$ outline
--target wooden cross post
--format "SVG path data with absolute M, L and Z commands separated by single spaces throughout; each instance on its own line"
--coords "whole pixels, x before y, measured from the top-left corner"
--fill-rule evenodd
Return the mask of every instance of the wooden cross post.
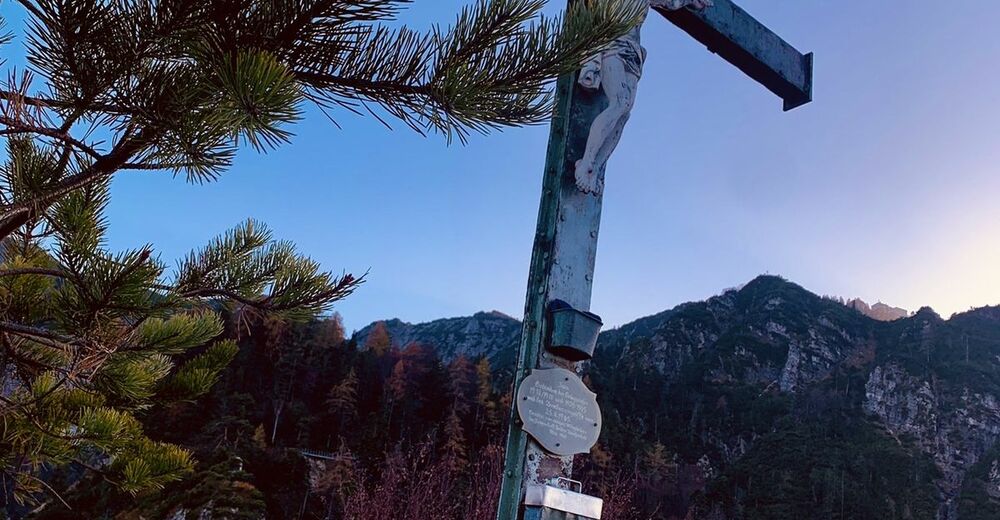
M 533 372 L 562 367 L 578 374 L 579 364 L 545 350 L 551 334 L 547 308 L 552 300 L 561 300 L 578 310 L 589 311 L 601 210 L 604 163 L 617 141 L 632 103 L 628 97 L 623 108 L 621 86 L 631 86 L 631 96 L 641 70 L 643 53 L 638 46 L 638 27 L 630 40 L 622 39 L 595 60 L 599 81 L 618 82 L 611 85 L 595 87 L 581 71 L 558 79 L 556 90 L 556 104 L 551 126 L 538 219 L 530 267 L 522 333 L 515 376 L 515 396 L 519 396 L 523 380 Z M 692 4 L 694 0 L 650 0 L 653 9 L 784 100 L 785 111 L 812 101 L 812 54 L 803 55 L 729 0 L 714 0 L 714 4 L 701 10 L 674 8 Z M 515 398 L 510 415 L 498 520 L 575 520 L 593 517 L 534 504 L 525 505 L 525 491 L 547 485 L 565 488 L 572 473 L 573 455 L 556 455 L 527 433 Z M 608 107 L 626 110 L 616 126 L 607 124 Z M 593 142 L 603 137 L 595 122 L 600 114 L 607 129 L 604 144 Z

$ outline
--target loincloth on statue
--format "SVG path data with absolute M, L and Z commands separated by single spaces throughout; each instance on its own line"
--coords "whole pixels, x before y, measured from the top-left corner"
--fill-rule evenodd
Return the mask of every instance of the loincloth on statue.
M 635 40 L 628 38 L 621 38 L 616 40 L 601 53 L 602 59 L 613 56 L 619 57 L 623 61 L 626 73 L 639 77 L 641 76 L 644 62 L 646 57 L 646 50 Z

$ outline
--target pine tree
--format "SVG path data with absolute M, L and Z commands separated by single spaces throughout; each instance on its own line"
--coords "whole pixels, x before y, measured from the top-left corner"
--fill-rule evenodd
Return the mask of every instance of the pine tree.
M 359 382 L 354 369 L 352 367 L 342 381 L 331 389 L 326 400 L 329 415 L 337 422 L 338 426 L 337 432 L 340 433 L 344 432 L 345 428 L 357 415 L 357 388 Z
M 345 340 L 345 331 L 342 319 L 339 313 L 335 313 L 328 318 L 321 321 L 319 325 L 320 330 L 316 338 L 317 343 L 324 347 L 331 348 L 341 346 Z
M 646 449 L 642 455 L 641 465 L 645 474 L 655 480 L 660 480 L 668 474 L 673 462 L 672 457 L 664 445 L 660 442 L 656 441 Z
M 141 411 L 172 400 L 191 400 L 205 393 L 237 351 L 235 343 L 222 339 L 221 309 L 242 319 L 262 315 L 309 319 L 352 292 L 361 281 L 351 275 L 333 276 L 287 242 L 275 240 L 264 225 L 251 219 L 181 260 L 172 274 L 148 245 L 115 253 L 105 248 L 110 180 L 123 171 L 171 172 L 195 183 L 211 182 L 228 169 L 241 145 L 263 152 L 287 142 L 307 102 L 329 113 L 367 111 L 384 122 L 394 117 L 417 131 L 465 139 L 469 132 L 541 122 L 551 113 L 547 83 L 631 27 L 641 16 L 636 2 L 625 0 L 576 1 L 564 18 L 539 18 L 543 0 L 480 0 L 461 11 L 453 27 L 421 32 L 382 25 L 400 12 L 407 0 L 16 0 L 26 17 L 23 39 L 30 74 L 8 70 L 0 90 L 0 140 L 6 141 L 7 161 L 0 165 L 0 369 L 4 391 L 0 399 L 0 452 L 5 480 L 4 501 L 23 500 L 47 487 L 37 476 L 41 466 L 74 463 L 90 467 L 120 488 L 133 493 L 162 486 L 192 471 L 192 456 L 181 448 L 149 439 L 139 420 Z M 12 35 L 0 35 L 0 45 L 10 42 Z
M 393 367 L 391 375 L 387 383 L 390 404 L 405 400 L 409 394 L 412 385 L 410 375 L 408 371 L 408 361 L 404 359 L 400 359 Z
M 386 406 L 384 410 L 386 425 L 385 431 L 389 436 L 393 435 L 393 425 L 401 423 L 393 419 L 398 415 L 405 415 L 405 410 L 400 414 L 399 409 L 404 408 L 400 403 L 404 403 L 408 394 L 409 384 L 406 361 L 401 359 L 393 365 L 390 375 L 385 384 L 385 391 L 384 402 Z
M 457 410 L 453 407 L 446 421 L 444 432 L 445 437 L 444 450 L 447 462 L 451 470 L 456 472 L 464 470 L 468 462 L 467 457 L 466 439 L 462 422 Z
M 254 433 L 252 438 L 254 447 L 260 450 L 266 449 L 268 445 L 267 442 L 267 436 L 265 432 L 263 424 L 258 424 L 254 430 Z
M 476 406 L 476 423 L 481 431 L 488 433 L 499 431 L 500 418 L 497 403 L 494 397 L 494 388 L 493 388 L 491 367 L 488 359 L 484 357 L 479 360 L 476 366 L 477 385 Z
M 472 408 L 474 395 L 477 391 L 476 380 L 476 369 L 468 359 L 464 355 L 459 355 L 449 364 L 448 369 L 449 394 L 452 399 L 452 405 L 458 413 L 464 416 L 468 416 Z
M 365 341 L 364 346 L 366 349 L 371 351 L 380 357 L 384 355 L 391 346 L 391 339 L 384 321 L 378 321 L 373 326 L 368 336 Z
M 599 442 L 592 447 L 590 451 L 590 462 L 599 472 L 603 473 L 607 471 L 611 465 L 613 457 L 612 453 L 608 450 L 607 446 Z
M 656 441 L 641 454 L 640 463 L 641 471 L 638 476 L 636 484 L 638 488 L 637 496 L 644 507 L 651 508 L 663 502 L 666 497 L 676 492 L 678 479 L 677 468 L 674 455 L 660 442 Z

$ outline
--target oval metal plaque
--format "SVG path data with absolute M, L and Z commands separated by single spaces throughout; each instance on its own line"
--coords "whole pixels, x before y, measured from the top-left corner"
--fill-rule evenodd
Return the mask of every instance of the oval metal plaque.
M 521 383 L 517 396 L 517 409 L 525 430 L 547 451 L 563 456 L 589 452 L 590 448 L 597 442 L 601 428 L 601 413 L 594 393 L 589 390 L 575 373 L 561 368 L 533 370 Z

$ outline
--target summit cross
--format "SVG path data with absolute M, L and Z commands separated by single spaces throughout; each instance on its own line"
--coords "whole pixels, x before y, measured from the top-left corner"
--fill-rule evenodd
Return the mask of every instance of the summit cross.
M 532 373 L 563 369 L 579 375 L 581 363 L 561 355 L 564 351 L 547 349 L 553 333 L 551 308 L 554 301 L 580 311 L 589 311 L 607 160 L 617 145 L 634 102 L 646 52 L 640 44 L 641 23 L 572 73 L 558 80 L 544 173 L 541 200 L 530 268 L 523 325 L 514 380 L 514 396 L 518 396 L 522 381 Z M 630 0 L 642 2 L 782 99 L 786 111 L 812 101 L 812 54 L 802 54 L 730 0 Z M 600 518 L 600 500 L 573 502 L 577 498 L 591 498 L 570 492 L 559 494 L 559 490 L 572 488 L 573 454 L 552 452 L 551 438 L 546 446 L 526 431 L 515 398 L 511 410 L 497 520 L 583 520 Z M 592 424 L 599 430 L 599 419 Z

